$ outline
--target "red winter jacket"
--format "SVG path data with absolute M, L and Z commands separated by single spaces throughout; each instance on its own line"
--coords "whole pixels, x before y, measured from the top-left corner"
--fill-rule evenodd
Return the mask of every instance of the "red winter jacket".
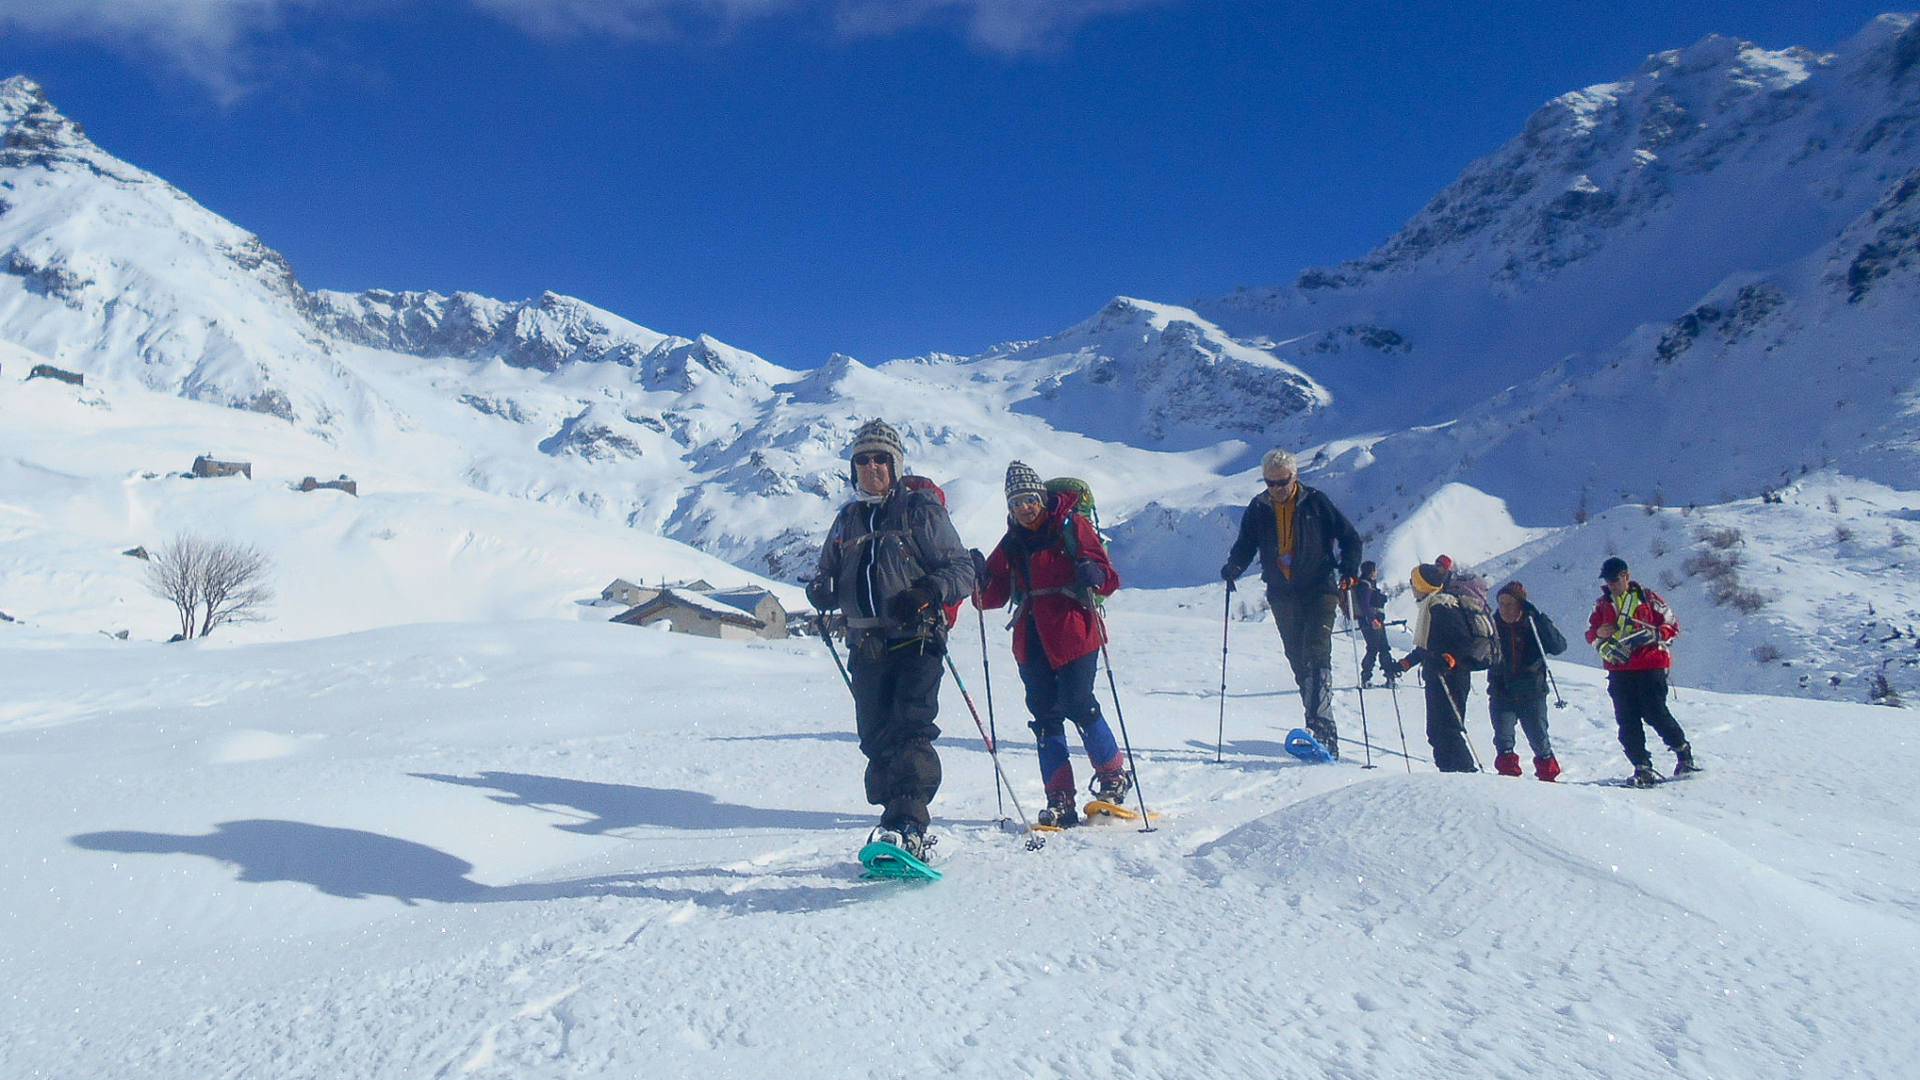
M 1677 618 L 1659 595 L 1631 580 L 1626 595 L 1632 605 L 1625 626 L 1621 626 L 1621 612 L 1617 609 L 1610 589 L 1603 588 L 1590 619 L 1586 639 L 1589 644 L 1597 643 L 1599 627 L 1613 624 L 1618 634 L 1630 631 L 1636 623 L 1651 627 L 1656 635 L 1654 641 L 1636 649 L 1625 663 L 1603 663 L 1608 671 L 1627 671 L 1671 668 L 1672 658 L 1668 642 L 1678 635 L 1680 628 Z
M 1098 650 L 1103 642 L 1100 622 L 1093 610 L 1079 602 L 1074 558 L 1068 553 L 1063 530 L 1073 528 L 1080 558 L 1095 563 L 1105 571 L 1105 582 L 1094 590 L 1101 596 L 1111 595 L 1121 583 L 1091 522 L 1073 510 L 1078 498 L 1070 492 L 1057 493 L 1048 515 L 1042 520 L 1037 537 L 1010 519 L 1008 533 L 987 559 L 988 578 L 976 599 L 981 609 L 1000 608 L 1018 595 L 1026 597 L 1013 622 L 1013 652 L 1017 662 L 1026 664 L 1029 650 L 1026 609 L 1030 609 L 1047 663 L 1054 669 Z M 1026 552 L 1033 541 L 1042 541 L 1038 550 Z

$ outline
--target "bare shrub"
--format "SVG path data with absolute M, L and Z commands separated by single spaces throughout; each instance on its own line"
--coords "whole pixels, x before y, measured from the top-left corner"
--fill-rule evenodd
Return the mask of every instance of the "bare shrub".
M 1894 548 L 1903 548 L 1910 545 L 1912 542 L 1911 536 L 1897 527 L 1892 530 L 1890 537 L 1890 546 Z
M 271 561 L 257 547 L 180 533 L 154 556 L 148 567 L 147 586 L 150 592 L 174 605 L 180 621 L 180 638 L 205 637 L 222 624 L 255 621 L 265 617 L 261 609 L 274 598 L 272 589 L 264 583 Z
M 1695 532 L 1695 540 L 1711 548 L 1724 551 L 1745 544 L 1742 532 L 1736 527 L 1723 527 L 1703 526 Z
M 1841 544 L 1848 543 L 1854 539 L 1854 531 L 1851 526 L 1845 524 L 1835 525 L 1833 536 L 1836 543 Z
M 1780 649 L 1771 643 L 1763 643 L 1754 647 L 1751 652 L 1753 659 L 1758 662 L 1764 664 L 1777 662 L 1782 659 L 1783 655 Z
M 1717 587 L 1710 589 L 1709 596 L 1718 605 L 1732 607 L 1744 615 L 1752 615 L 1763 609 L 1774 600 L 1774 594 L 1761 590 L 1737 584 L 1731 584 L 1724 589 Z
M 1736 577 L 1744 559 L 1739 552 L 1724 550 L 1708 549 L 1694 552 L 1682 564 L 1683 571 L 1689 575 L 1714 582 Z

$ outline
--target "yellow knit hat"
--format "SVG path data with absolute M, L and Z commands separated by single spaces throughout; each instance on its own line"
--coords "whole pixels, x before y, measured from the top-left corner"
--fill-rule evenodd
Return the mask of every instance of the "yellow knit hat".
M 1424 597 L 1441 589 L 1445 585 L 1449 575 L 1445 570 L 1435 564 L 1418 564 L 1412 572 L 1410 580 L 1411 587 L 1418 596 Z

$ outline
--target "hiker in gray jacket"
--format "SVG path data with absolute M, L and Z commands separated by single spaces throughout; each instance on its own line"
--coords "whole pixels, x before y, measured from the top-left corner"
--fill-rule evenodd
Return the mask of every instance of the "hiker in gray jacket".
M 975 582 L 974 564 L 937 497 L 903 485 L 904 449 L 897 431 L 883 421 L 873 419 L 861 427 L 849 452 L 855 498 L 840 510 L 827 537 L 806 596 L 817 611 L 843 610 L 846 616 L 849 664 L 860 747 L 868 762 L 865 777 L 866 800 L 884 809 L 873 839 L 892 843 L 923 859 L 928 845 L 929 805 L 941 782 L 941 765 L 933 744 L 948 625 L 942 607 L 969 597 Z

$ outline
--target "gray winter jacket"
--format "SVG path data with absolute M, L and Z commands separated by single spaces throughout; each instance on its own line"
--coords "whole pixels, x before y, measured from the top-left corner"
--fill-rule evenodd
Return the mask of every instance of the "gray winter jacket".
M 889 616 L 889 608 L 897 595 L 917 585 L 932 594 L 940 605 L 954 604 L 971 594 L 976 574 L 971 556 L 961 542 L 944 507 L 933 495 L 896 484 L 883 501 L 875 504 L 857 500 L 843 506 L 829 532 L 807 597 L 818 610 L 842 609 L 846 614 L 850 637 L 862 632 L 881 632 L 890 639 L 917 635 L 919 629 L 899 627 Z M 944 640 L 947 622 L 937 619 L 937 636 Z

